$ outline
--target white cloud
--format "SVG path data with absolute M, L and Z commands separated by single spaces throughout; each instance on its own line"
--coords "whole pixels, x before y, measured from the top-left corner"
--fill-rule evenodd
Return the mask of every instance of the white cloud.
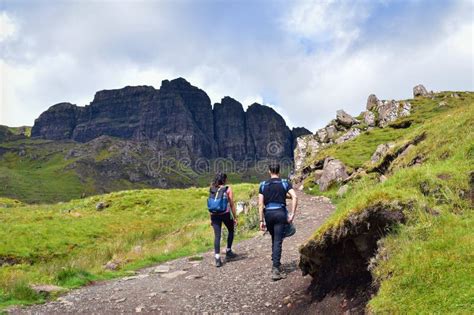
M 265 29 L 260 23 L 258 13 L 252 32 L 241 34 L 241 24 L 232 29 L 226 29 L 228 21 L 219 20 L 219 11 L 206 15 L 197 9 L 182 10 L 189 2 L 179 2 L 175 8 L 172 2 L 146 2 L 135 5 L 131 2 L 124 2 L 117 6 L 108 6 L 106 2 L 68 5 L 63 4 L 54 9 L 44 6 L 15 14 L 21 25 L 7 41 L 0 60 L 2 84 L 0 123 L 12 125 L 31 124 L 40 113 L 55 103 L 67 101 L 81 105 L 89 103 L 97 90 L 122 87 L 126 85 L 152 85 L 158 88 L 162 80 L 181 76 L 208 93 L 213 103 L 228 95 L 240 101 L 245 107 L 254 102 L 271 104 L 293 126 L 304 126 L 312 130 L 322 126 L 335 116 L 335 110 L 342 108 L 355 115 L 364 109 L 367 96 L 374 92 L 381 98 L 406 98 L 411 96 L 411 87 L 421 82 L 429 89 L 472 89 L 473 81 L 473 22 L 469 13 L 472 6 L 467 2 L 458 2 L 437 17 L 427 20 L 407 19 L 402 21 L 408 33 L 384 35 L 376 29 L 366 29 L 378 19 L 374 2 L 301 1 L 283 9 L 275 18 L 274 29 Z M 394 23 L 398 22 L 385 16 L 383 22 Z
M 15 36 L 17 31 L 17 27 L 13 19 L 5 12 L 0 12 L 0 43 L 6 40 Z
M 374 93 L 383 99 L 403 99 L 412 97 L 412 87 L 419 83 L 423 84 L 429 89 L 438 90 L 473 90 L 473 77 L 472 50 L 465 48 L 466 44 L 472 43 L 472 28 L 463 26 L 455 30 L 454 34 L 428 46 L 420 47 L 401 53 L 397 51 L 385 51 L 375 48 L 366 48 L 349 55 L 340 56 L 319 67 L 320 75 L 308 84 L 306 91 L 311 90 L 311 93 L 302 93 L 293 98 L 285 100 L 285 103 L 292 100 L 302 104 L 314 103 L 313 107 L 300 106 L 296 111 L 307 112 L 309 117 L 314 117 L 313 124 L 302 115 L 300 119 L 305 121 L 305 125 L 313 127 L 322 127 L 324 123 L 335 117 L 335 110 L 342 108 L 352 114 L 358 115 L 365 107 L 366 99 L 370 93 Z
M 436 35 L 431 39 L 428 33 L 424 41 L 412 44 L 408 36 L 417 33 L 416 25 L 412 25 L 411 33 L 404 37 L 385 37 L 373 42 L 369 41 L 362 44 L 356 41 L 356 37 L 338 37 L 338 34 L 349 34 L 351 29 L 358 33 L 364 31 L 357 26 L 367 17 L 368 8 L 354 8 L 348 11 L 346 2 L 316 2 L 304 1 L 291 12 L 287 30 L 292 34 L 297 34 L 318 40 L 321 35 L 339 42 L 332 50 L 325 47 L 313 54 L 306 56 L 300 55 L 297 62 L 306 68 L 299 73 L 294 73 L 292 79 L 300 85 L 300 93 L 282 93 L 281 103 L 287 105 L 293 103 L 291 111 L 299 112 L 298 119 L 303 125 L 311 127 L 313 131 L 322 126 L 335 116 L 335 110 L 342 108 L 355 115 L 364 110 L 367 97 L 370 93 L 376 93 L 380 98 L 393 99 L 410 98 L 412 94 L 412 87 L 421 82 L 429 89 L 438 90 L 454 90 L 458 89 L 473 90 L 473 21 L 465 12 L 473 12 L 462 2 L 452 10 L 444 12 L 444 17 L 435 28 Z M 312 72 L 314 76 L 307 80 L 307 74 Z
M 303 0 L 296 1 L 294 6 L 282 20 L 283 28 L 287 31 L 303 39 L 308 39 L 317 43 L 322 43 L 333 46 L 339 50 L 346 48 L 358 38 L 360 31 L 359 24 L 369 16 L 370 4 L 367 2 L 356 1 L 316 0 Z
M 54 104 L 62 102 L 70 102 L 81 106 L 89 104 L 92 100 L 96 91 L 107 89 L 119 88 L 128 85 L 152 85 L 158 88 L 163 80 L 174 76 L 174 73 L 168 70 L 155 68 L 143 69 L 129 62 L 124 62 L 120 64 L 102 63 L 93 63 L 85 65 L 74 57 L 66 54 L 49 55 L 37 58 L 34 63 L 22 64 L 7 61 L 0 59 L 0 70 L 2 74 L 2 92 L 0 106 L 0 123 L 16 126 L 26 124 L 31 125 L 34 119 L 40 115 L 46 109 Z

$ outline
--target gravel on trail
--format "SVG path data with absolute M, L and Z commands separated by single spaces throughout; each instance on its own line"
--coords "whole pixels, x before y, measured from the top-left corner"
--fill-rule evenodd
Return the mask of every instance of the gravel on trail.
M 25 307 L 17 307 L 7 310 L 12 314 L 58 314 L 73 313 L 92 314 L 169 313 L 173 314 L 190 313 L 302 313 L 342 313 L 343 309 L 339 307 L 341 301 L 337 298 L 328 305 L 318 305 L 308 301 L 310 294 L 307 290 L 311 282 L 311 277 L 302 277 L 298 265 L 299 256 L 298 249 L 327 218 L 335 209 L 327 198 L 307 195 L 298 191 L 299 201 L 298 212 L 294 223 L 297 229 L 296 235 L 284 240 L 283 246 L 282 265 L 288 278 L 275 282 L 271 280 L 271 239 L 268 233 L 234 244 L 234 250 L 239 257 L 226 263 L 220 268 L 216 268 L 212 251 L 202 254 L 202 260 L 196 260 L 186 257 L 137 271 L 135 275 L 119 279 L 101 282 L 68 292 L 56 300 L 44 304 Z

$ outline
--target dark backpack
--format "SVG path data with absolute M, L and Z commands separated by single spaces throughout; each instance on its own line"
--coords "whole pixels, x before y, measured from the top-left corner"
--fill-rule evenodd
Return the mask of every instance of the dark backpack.
M 289 185 L 287 179 L 281 179 L 277 181 L 269 181 L 271 180 L 264 181 L 260 183 L 260 191 L 263 192 L 264 192 L 265 188 L 272 184 L 281 184 L 286 192 L 288 192 Z M 285 208 L 286 205 L 285 204 L 281 204 L 275 203 L 271 202 L 273 203 L 268 203 L 264 208 L 268 210 L 273 209 Z
M 218 188 L 214 187 L 210 188 L 210 191 L 207 203 L 208 208 L 209 212 L 214 213 L 224 213 L 227 209 L 228 204 L 227 191 L 228 186 L 223 186 Z
M 271 180 L 264 181 L 260 183 L 260 187 L 262 192 L 264 191 L 265 187 L 269 186 L 271 184 L 281 184 L 285 190 L 286 191 L 288 191 L 289 184 L 287 179 L 281 179 L 277 181 L 269 181 Z

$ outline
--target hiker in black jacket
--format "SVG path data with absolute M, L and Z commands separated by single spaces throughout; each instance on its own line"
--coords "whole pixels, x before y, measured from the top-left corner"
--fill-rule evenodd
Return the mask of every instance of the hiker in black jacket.
M 260 228 L 263 232 L 267 228 L 272 238 L 272 280 L 276 281 L 285 277 L 281 272 L 281 261 L 282 244 L 286 225 L 293 222 L 295 216 L 297 204 L 297 196 L 290 182 L 285 179 L 281 179 L 279 175 L 280 169 L 279 164 L 274 163 L 269 166 L 270 179 L 260 184 L 259 193 L 259 204 Z M 286 195 L 291 194 L 292 202 L 291 212 L 289 214 L 286 207 Z

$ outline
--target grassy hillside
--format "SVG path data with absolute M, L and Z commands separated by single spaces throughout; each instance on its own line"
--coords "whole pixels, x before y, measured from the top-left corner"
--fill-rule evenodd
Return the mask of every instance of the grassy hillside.
M 64 159 L 65 152 L 73 148 L 75 144 L 69 143 L 55 143 L 51 141 L 23 139 L 0 144 L 0 149 L 5 150 L 0 157 L 0 196 L 3 196 L 31 203 L 44 202 L 53 202 L 63 200 L 68 200 L 80 197 L 83 192 L 90 196 L 94 191 L 93 186 L 87 182 L 82 182 L 74 170 L 66 168 L 77 159 Z
M 232 164 L 223 165 L 223 160 L 210 160 L 208 170 L 201 164 L 202 171 L 194 170 L 185 163 L 179 164 L 177 159 L 163 158 L 161 165 L 157 158 L 162 154 L 166 156 L 180 156 L 175 152 L 155 152 L 152 146 L 145 143 L 130 142 L 112 137 L 102 137 L 86 143 L 78 143 L 70 141 L 53 141 L 27 138 L 7 140 L 1 138 L 1 130 L 8 132 L 6 128 L 0 128 L 0 197 L 6 197 L 29 203 L 47 203 L 77 199 L 81 197 L 129 189 L 156 188 L 182 188 L 194 186 L 199 187 L 207 186 L 215 170 L 225 170 L 234 183 L 243 182 L 258 183 L 266 174 L 266 168 L 263 172 L 252 166 L 240 169 Z
M 8 127 L 8 128 L 12 134 L 17 135 L 21 135 L 26 137 L 30 137 L 31 135 L 31 131 L 32 127 L 28 126 L 22 126 L 18 127 Z
M 25 139 L 31 136 L 31 127 L 24 126 L 20 127 L 10 127 L 2 125 L 0 125 L 0 142 L 7 141 L 11 141 L 21 139 Z
M 76 287 L 97 280 L 109 278 L 125 274 L 131 270 L 155 263 L 212 249 L 213 234 L 209 224 L 209 217 L 205 204 L 208 193 L 207 188 L 190 188 L 166 190 L 153 189 L 125 191 L 49 205 L 26 205 L 7 199 L 0 199 L 0 260 L 3 264 L 0 268 L 0 307 L 15 304 L 26 304 L 42 301 L 43 297 L 37 295 L 29 288 L 29 284 L 53 284 L 68 288 Z M 247 200 L 256 193 L 256 186 L 251 184 L 236 184 L 234 188 L 237 200 Z M 249 216 L 243 217 L 236 237 L 241 238 L 252 235 L 251 227 L 259 220 Z M 103 265 L 112 260 L 119 265 L 119 270 L 115 271 L 105 270 Z M 106 207 L 101 211 L 97 211 L 96 206 L 101 201 Z
M 411 121 L 410 127 L 401 129 L 388 127 L 367 132 L 352 141 L 325 149 L 318 154 L 318 159 L 333 155 L 353 169 L 363 167 L 368 174 L 349 184 L 349 191 L 342 197 L 336 197 L 337 184 L 324 194 L 331 197 L 337 204 L 337 211 L 324 225 L 315 232 L 310 242 L 323 242 L 323 236 L 336 231 L 347 222 L 349 216 L 359 213 L 377 204 L 388 204 L 396 201 L 403 205 L 407 222 L 399 227 L 379 244 L 379 256 L 371 275 L 381 285 L 378 293 L 369 301 L 368 308 L 375 313 L 474 313 L 474 233 L 473 195 L 474 175 L 474 93 L 458 93 L 460 98 L 452 97 L 450 92 L 436 94 L 434 98 L 418 98 L 411 101 L 414 111 L 412 115 L 396 122 L 397 128 L 401 121 Z M 388 180 L 381 182 L 376 171 L 380 165 L 371 165 L 370 158 L 378 144 L 394 142 L 392 153 L 423 133 L 425 139 L 394 159 L 385 175 Z M 305 189 L 310 193 L 321 194 L 310 178 L 305 181 Z M 447 105 L 439 106 L 443 101 Z

